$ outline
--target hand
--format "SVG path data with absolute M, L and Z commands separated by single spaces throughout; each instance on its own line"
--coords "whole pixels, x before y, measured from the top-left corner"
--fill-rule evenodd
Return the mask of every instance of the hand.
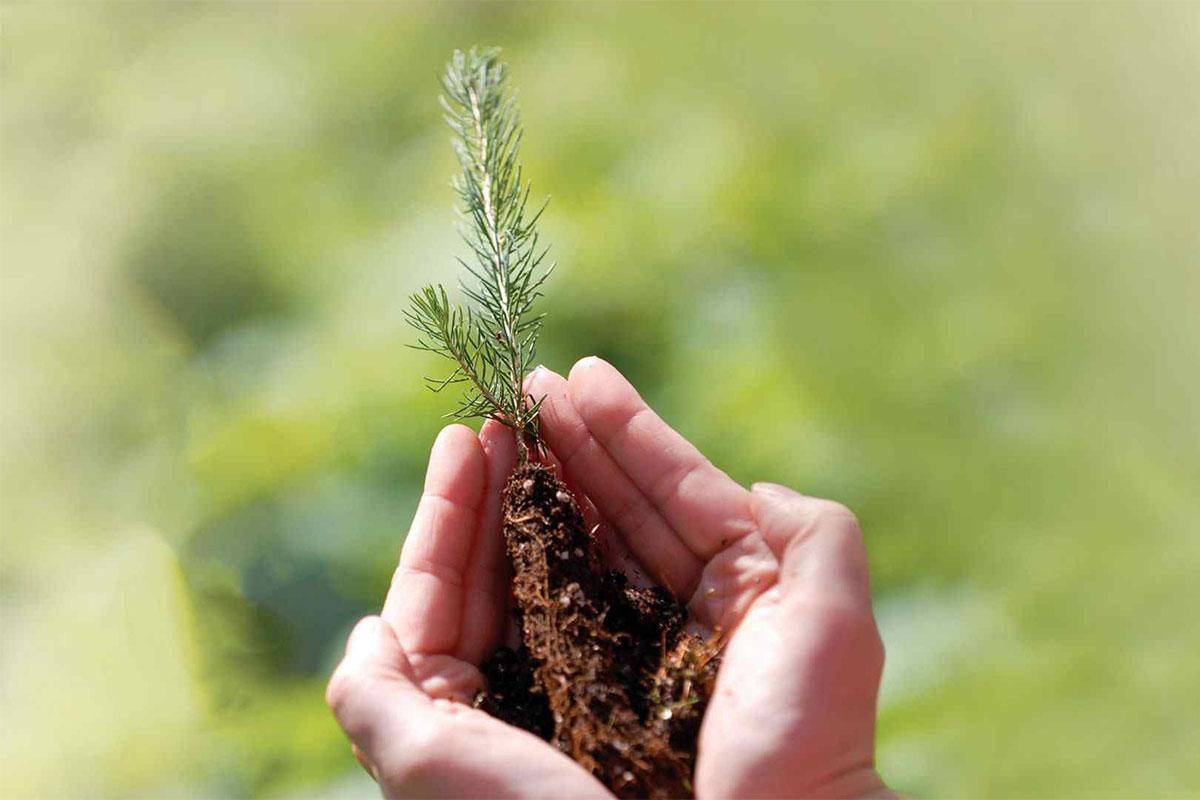
M 600 531 L 611 561 L 635 573 L 641 568 L 688 603 L 693 619 L 705 628 L 730 633 L 715 690 L 702 725 L 695 782 L 698 797 L 870 796 L 888 794 L 873 765 L 876 699 L 883 661 L 883 648 L 871 610 L 866 556 L 857 522 L 845 507 L 770 484 L 757 484 L 749 492 L 720 471 L 656 415 L 612 366 L 595 358 L 581 360 L 566 379 L 541 368 L 530 377 L 529 392 L 545 398 L 541 415 L 542 434 L 574 489 L 586 496 L 611 527 Z
M 580 494 L 611 562 L 636 578 L 644 572 L 685 599 L 700 626 L 730 634 L 716 688 L 702 727 L 695 785 L 699 796 L 864 796 L 887 793 L 873 766 L 875 702 L 883 651 L 870 610 L 865 554 L 854 518 L 843 507 L 763 483 L 748 491 L 734 483 L 656 416 L 614 368 L 599 359 L 584 359 L 572 371 L 569 380 L 540 368 L 527 381 L 531 395 L 543 397 L 541 432 L 568 482 Z M 417 792 L 580 796 L 603 791 L 588 775 L 543 742 L 464 707 L 433 702 L 430 697 L 465 697 L 481 683 L 475 664 L 493 648 L 504 625 L 505 576 L 498 527 L 498 488 L 513 461 L 508 433 L 489 422 L 481 433 L 484 467 L 470 468 L 466 435 L 460 428 L 448 428 L 434 448 L 426 490 L 396 576 L 405 588 L 391 592 L 383 614 L 397 633 L 372 661 L 353 661 L 357 632 L 331 685 L 330 701 L 387 793 Z M 387 674 L 391 694 L 420 699 L 443 716 L 401 717 L 389 725 L 364 722 L 399 706 L 398 700 L 349 702 L 354 695 L 379 694 L 380 674 Z M 419 730 L 414 751 L 401 743 L 381 749 L 378 741 L 401 739 L 413 724 Z M 474 743 L 457 749 L 458 727 L 470 721 Z M 451 436 L 461 443 L 453 452 L 442 441 Z M 443 741 L 438 747 L 422 747 L 435 737 Z M 480 535 L 461 534 L 474 526 Z
M 530 733 L 509 726 L 468 705 L 483 681 L 477 665 L 495 649 L 506 625 L 508 572 L 500 530 L 499 494 L 503 483 L 515 463 L 515 445 L 509 430 L 491 422 L 478 437 L 467 427 L 453 424 L 442 431 L 432 449 L 424 490 L 380 617 L 365 617 L 350 635 L 345 656 L 328 684 L 327 700 L 353 744 L 354 753 L 388 797 L 612 797 L 601 784 L 568 757 Z

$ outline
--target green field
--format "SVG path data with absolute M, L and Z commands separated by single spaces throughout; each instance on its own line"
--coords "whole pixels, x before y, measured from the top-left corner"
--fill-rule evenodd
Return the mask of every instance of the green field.
M 619 366 L 663 415 L 739 481 L 772 480 L 848 503 L 864 523 L 887 654 L 879 736 L 879 769 L 899 790 L 921 796 L 1194 796 L 1200 788 L 1200 5 L 1184 4 L 276 5 L 5 5 L 0 18 L 0 631 L 0 796 L 375 796 L 323 702 L 324 683 L 356 618 L 379 607 L 419 491 L 425 457 L 450 400 L 426 393 L 420 380 L 437 362 L 406 347 L 405 296 L 421 284 L 454 278 L 453 157 L 436 102 L 437 75 L 454 47 L 502 45 L 525 113 L 525 173 L 551 202 L 542 223 L 560 267 L 547 286 L 543 361 L 559 371 L 593 352 Z

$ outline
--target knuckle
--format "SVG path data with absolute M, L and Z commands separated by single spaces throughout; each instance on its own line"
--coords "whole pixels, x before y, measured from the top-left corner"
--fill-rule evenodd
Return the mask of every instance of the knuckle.
M 872 644 L 872 653 L 879 672 L 881 673 L 886 661 L 886 646 L 877 625 L 872 625 L 874 633 Z
M 326 703 L 339 718 L 362 690 L 364 681 L 363 677 L 356 671 L 341 665 L 332 675 L 326 689 Z
M 852 510 L 842 503 L 831 500 L 820 500 L 814 511 L 814 520 L 819 524 L 837 528 L 845 531 L 855 536 L 861 536 L 861 527 L 858 519 Z
M 344 704 L 349 691 L 348 680 L 344 672 L 340 669 L 332 675 L 326 688 L 325 697 L 326 704 L 336 713 Z
M 823 608 L 822 621 L 832 639 L 853 650 L 860 660 L 882 667 L 884 655 L 882 639 L 872 613 L 869 609 L 851 605 L 830 605 Z
M 857 658 L 862 665 L 865 674 L 869 676 L 872 680 L 878 682 L 882 675 L 885 657 L 884 644 L 878 628 L 870 614 L 867 614 L 862 622 L 857 625 L 852 636 L 852 641 L 857 642 L 856 649 Z

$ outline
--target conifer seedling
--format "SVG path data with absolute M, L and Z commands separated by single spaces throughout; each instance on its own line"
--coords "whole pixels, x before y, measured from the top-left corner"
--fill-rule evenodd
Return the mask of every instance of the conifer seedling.
M 506 72 L 497 50 L 455 52 L 443 78 L 443 105 L 461 170 L 455 181 L 469 257 L 461 260 L 463 304 L 455 304 L 443 286 L 429 286 L 412 295 L 407 318 L 420 334 L 417 347 L 446 357 L 449 374 L 427 381 L 433 390 L 463 389 L 452 417 L 495 419 L 513 431 L 519 461 L 502 491 L 502 528 L 506 552 L 513 571 L 512 602 L 523 642 L 515 650 L 502 646 L 481 667 L 488 686 L 476 699 L 476 705 L 506 722 L 533 732 L 570 755 L 621 797 L 676 797 L 690 795 L 696 738 L 720 660 L 716 646 L 684 631 L 688 611 L 665 588 L 634 588 L 622 573 L 606 568 L 600 548 L 584 526 L 578 501 L 543 460 L 538 421 L 542 400 L 524 392 L 523 381 L 534 360 L 543 315 L 535 307 L 551 269 L 536 227 L 544 207 L 530 208 L 530 190 L 518 160 L 522 130 Z
M 461 291 L 473 305 L 452 305 L 444 286 L 428 286 L 412 296 L 408 320 L 423 335 L 417 347 L 447 357 L 454 365 L 448 377 L 427 381 L 434 391 L 461 384 L 465 388 L 459 408 L 450 415 L 465 419 L 483 417 L 497 420 L 513 430 L 517 443 L 519 465 L 527 462 L 530 443 L 536 445 L 539 404 L 523 391 L 523 378 L 533 363 L 543 315 L 532 310 L 553 265 L 542 268 L 548 249 L 540 249 L 536 226 L 545 204 L 532 214 L 527 213 L 530 188 L 517 161 L 522 129 L 512 96 L 507 91 L 507 72 L 496 51 L 472 52 L 456 52 L 443 79 L 445 120 L 454 132 L 453 144 L 461 169 L 453 184 L 461 204 L 463 238 L 471 251 L 471 259 L 458 261 L 470 277 L 462 282 Z

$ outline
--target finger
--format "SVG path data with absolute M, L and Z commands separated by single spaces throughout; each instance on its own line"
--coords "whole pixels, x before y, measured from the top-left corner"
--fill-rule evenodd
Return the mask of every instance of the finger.
M 421 729 L 431 714 L 431 701 L 413 683 L 410 664 L 393 630 L 382 618 L 373 616 L 365 618 L 358 623 L 348 639 L 346 653 L 330 680 L 326 695 L 327 702 L 363 760 L 376 768 L 383 765 L 387 749 L 403 743 L 403 738 Z
M 613 366 L 595 356 L 579 360 L 568 377 L 569 397 L 591 435 L 700 560 L 704 561 L 754 529 L 749 517 L 749 492 L 710 463 L 691 443 L 665 423 L 644 401 L 634 388 Z
M 424 489 L 382 612 L 407 652 L 422 655 L 454 653 L 459 646 L 467 603 L 467 572 L 479 527 L 479 517 L 486 479 L 483 447 L 474 432 L 462 425 L 451 425 L 442 430 L 432 448 Z
M 702 563 L 592 435 L 569 397 L 568 381 L 544 367 L 534 371 L 529 378 L 529 392 L 536 398 L 543 398 L 539 422 L 541 435 L 562 465 L 564 474 L 592 500 L 601 514 L 617 530 L 628 547 L 658 582 L 680 598 L 689 597 L 698 580 Z
M 508 596 L 509 572 L 501 528 L 501 496 L 503 488 L 516 462 L 516 444 L 511 430 L 493 419 L 483 424 L 479 437 L 484 455 L 485 487 L 480 515 L 480 526 L 469 559 L 466 578 L 463 625 L 456 653 L 457 658 L 477 665 L 494 649 L 502 637 L 509 604 Z
M 753 486 L 751 508 L 766 543 L 778 559 L 780 566 L 779 584 L 786 595 L 808 600 L 812 599 L 861 610 L 870 610 L 870 592 L 867 556 L 858 522 L 848 509 L 836 502 L 809 497 L 777 484 L 757 483 Z

